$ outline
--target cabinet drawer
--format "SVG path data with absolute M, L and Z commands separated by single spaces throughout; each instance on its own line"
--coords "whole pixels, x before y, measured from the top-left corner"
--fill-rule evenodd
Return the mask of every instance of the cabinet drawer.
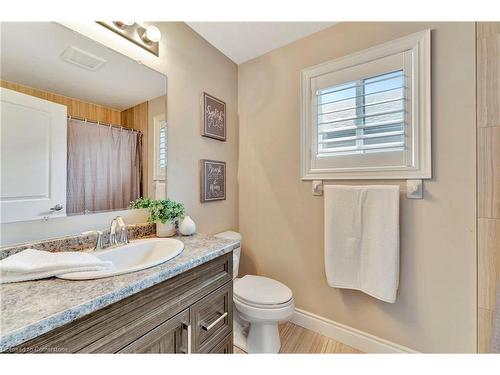
M 232 281 L 231 281 L 194 304 L 191 308 L 191 317 L 193 340 L 192 344 L 193 352 L 198 353 L 207 353 L 226 336 L 232 332 L 233 317 L 232 302 Z
M 233 333 L 231 333 L 225 337 L 220 343 L 216 344 L 216 346 L 210 350 L 209 354 L 229 354 L 233 353 Z
M 189 341 L 188 336 L 189 333 L 187 329 L 189 322 L 189 308 L 165 322 L 119 351 L 119 353 L 143 353 L 174 354 L 180 353 L 184 354 L 188 354 L 188 345 Z

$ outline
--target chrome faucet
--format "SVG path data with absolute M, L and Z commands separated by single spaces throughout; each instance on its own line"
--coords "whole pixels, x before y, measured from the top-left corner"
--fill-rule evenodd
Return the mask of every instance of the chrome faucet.
M 109 231 L 109 246 L 112 246 L 120 244 L 127 244 L 129 243 L 126 224 L 121 216 L 117 216 L 112 220 Z M 91 234 L 96 235 L 96 243 L 93 251 L 105 249 L 104 243 L 104 239 L 103 232 L 99 230 L 94 230 L 92 231 L 83 232 L 82 235 L 89 235 Z
M 110 246 L 121 244 L 128 244 L 129 242 L 127 233 L 127 229 L 124 221 L 121 216 L 117 216 L 112 220 L 109 231 L 109 240 Z

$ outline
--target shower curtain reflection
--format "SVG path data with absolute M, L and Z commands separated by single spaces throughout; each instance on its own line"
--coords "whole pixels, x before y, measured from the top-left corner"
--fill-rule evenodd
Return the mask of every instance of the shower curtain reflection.
M 121 209 L 126 208 L 130 202 L 142 196 L 142 133 L 124 128 L 119 128 L 73 119 L 69 119 L 68 124 L 67 194 L 67 214 L 79 214 Z

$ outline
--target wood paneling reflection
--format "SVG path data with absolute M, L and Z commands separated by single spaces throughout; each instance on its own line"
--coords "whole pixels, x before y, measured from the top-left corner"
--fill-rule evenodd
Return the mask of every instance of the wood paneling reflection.
M 150 135 L 148 129 L 148 102 L 144 102 L 121 112 L 121 122 L 122 126 L 140 131 L 143 133 L 142 142 L 143 178 L 142 177 L 143 187 L 143 196 L 150 196 L 148 180 L 151 173 L 148 161 L 148 155 L 151 155 L 148 149 Z
M 84 118 L 94 121 L 117 124 L 121 124 L 121 120 L 120 111 L 110 108 L 87 102 L 81 100 L 68 97 L 37 89 L 15 83 L 1 80 L 0 85 L 1 87 L 9 89 L 56 103 L 61 104 L 66 106 L 68 115 Z

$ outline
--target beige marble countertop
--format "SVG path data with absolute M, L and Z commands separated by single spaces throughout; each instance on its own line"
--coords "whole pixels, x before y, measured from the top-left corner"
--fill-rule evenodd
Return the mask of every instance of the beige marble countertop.
M 239 246 L 238 242 L 206 235 L 198 234 L 190 237 L 176 236 L 186 246 L 181 254 L 169 261 L 154 267 L 136 272 L 102 279 L 79 281 L 70 281 L 53 278 L 49 279 L 0 285 L 0 302 L 1 306 L 0 327 L 0 352 L 6 350 L 127 297 L 231 251 Z

